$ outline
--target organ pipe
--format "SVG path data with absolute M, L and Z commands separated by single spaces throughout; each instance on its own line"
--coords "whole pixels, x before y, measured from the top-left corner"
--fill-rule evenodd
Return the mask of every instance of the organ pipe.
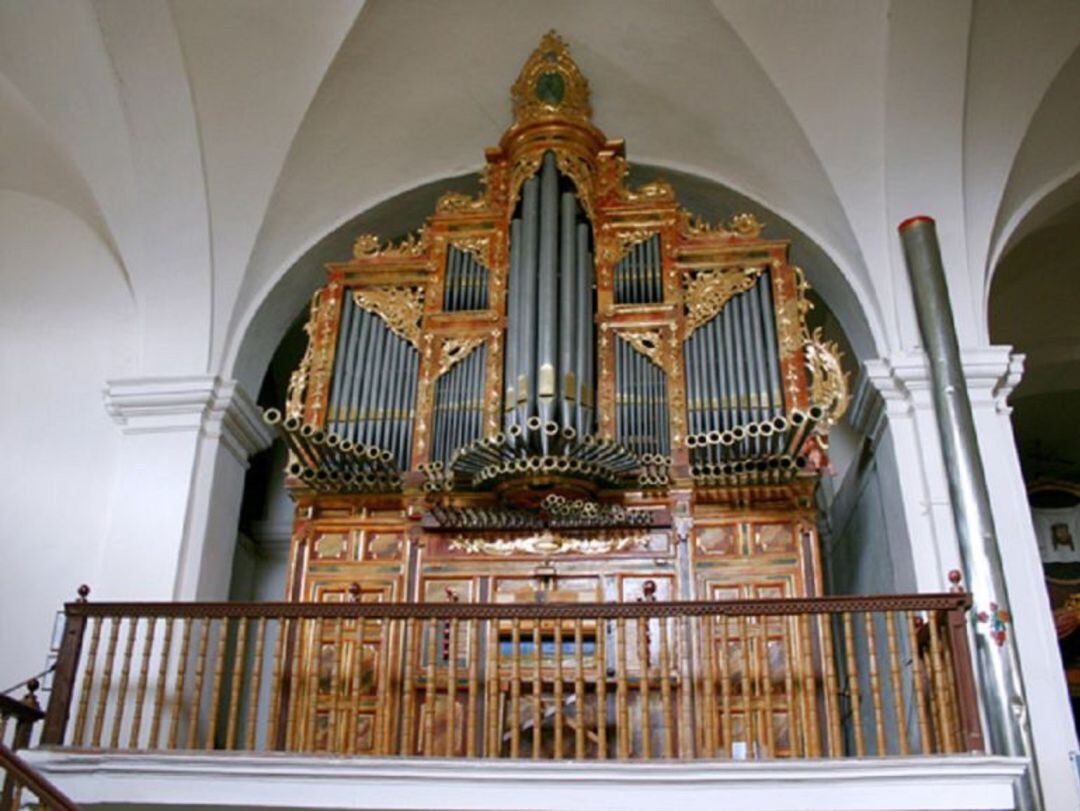
M 661 302 L 663 298 L 662 291 L 662 267 L 660 249 L 660 239 L 658 235 L 653 235 L 630 246 L 623 257 L 615 266 L 614 273 L 615 304 L 644 304 Z
M 443 310 L 449 312 L 486 310 L 489 306 L 488 289 L 490 282 L 490 271 L 471 253 L 461 249 L 454 245 L 449 245 L 445 262 L 446 267 L 444 279 Z
M 590 250 L 590 231 L 571 183 L 559 173 L 553 152 L 544 155 L 539 175 L 523 184 L 520 216 L 512 220 L 507 312 L 507 375 L 517 385 L 505 385 L 504 425 L 526 425 L 532 416 L 586 436 L 593 426 L 593 356 L 595 351 L 592 330 L 592 264 Z M 546 455 L 553 449 L 548 432 L 529 432 L 523 439 L 534 451 Z M 516 400 L 516 414 L 510 414 L 510 400 Z

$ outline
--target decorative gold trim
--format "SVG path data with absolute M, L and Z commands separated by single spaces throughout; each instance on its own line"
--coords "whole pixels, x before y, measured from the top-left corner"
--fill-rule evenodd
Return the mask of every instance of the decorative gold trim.
M 314 355 L 314 333 L 323 288 L 319 288 L 312 296 L 309 308 L 309 317 L 303 328 L 308 338 L 304 354 L 297 368 L 292 372 L 287 390 L 285 413 L 286 418 L 297 417 L 302 419 L 304 408 L 304 400 Z
M 757 267 L 724 267 L 686 272 L 684 279 L 684 298 L 686 310 L 686 326 L 684 340 L 688 339 L 697 328 L 709 322 L 726 304 L 734 296 L 751 289 L 765 269 L 762 265 Z
M 726 224 L 721 221 L 714 226 L 682 206 L 678 208 L 679 225 L 683 236 L 692 237 L 712 236 L 727 239 L 735 238 L 752 239 L 758 238 L 764 228 L 764 224 L 757 220 L 756 216 L 751 213 L 741 213 L 730 218 Z
M 595 185 L 593 168 L 589 161 L 579 155 L 559 149 L 555 149 L 556 164 L 560 172 L 572 180 L 578 192 L 578 197 L 582 208 L 591 222 L 596 223 L 593 197 Z
M 824 409 L 826 417 L 822 422 L 827 426 L 835 425 L 842 417 L 846 411 L 850 401 L 849 384 L 849 375 L 843 371 L 841 362 L 843 354 L 836 342 L 824 340 L 821 327 L 814 330 L 806 344 L 806 366 L 811 376 L 809 387 L 810 402 Z
M 309 393 L 306 417 L 308 421 L 322 420 L 324 400 L 328 395 L 332 359 L 335 347 L 332 337 L 332 331 L 336 329 L 339 299 L 342 289 L 339 283 L 333 282 L 326 287 L 320 299 L 318 313 L 312 335 L 315 351 L 310 372 Z
M 364 288 L 354 291 L 354 299 L 357 305 L 381 317 L 393 332 L 419 349 L 420 331 L 420 324 L 423 313 L 424 291 L 423 286 L 401 286 L 397 287 L 380 287 Z
M 520 538 L 498 538 L 492 539 L 458 536 L 451 540 L 449 548 L 453 551 L 461 551 L 467 554 L 481 554 L 503 556 L 526 554 L 548 556 L 574 553 L 592 555 L 647 548 L 649 538 L 648 533 L 610 538 L 567 538 L 549 531 L 544 531 L 536 535 Z
M 492 435 L 498 432 L 501 424 L 501 371 L 503 364 L 502 351 L 502 332 L 499 328 L 490 332 L 491 344 L 489 348 L 486 360 L 486 385 L 487 395 L 486 412 L 487 434 Z
M 615 155 L 610 159 L 611 169 L 601 175 L 597 192 L 600 197 L 613 192 L 623 201 L 631 203 L 664 202 L 672 202 L 676 199 L 674 189 L 666 180 L 659 179 L 643 184 L 635 189 L 631 189 L 626 182 L 629 172 L 629 164 L 623 156 Z
M 471 354 L 477 347 L 484 343 L 486 337 L 482 336 L 456 337 L 449 337 L 443 338 L 440 350 L 438 371 L 436 377 L 440 377 Z
M 666 371 L 665 355 L 662 329 L 635 328 L 633 329 L 618 329 L 617 335 L 641 354 L 646 357 L 661 369 Z
M 619 231 L 614 234 L 614 242 L 609 242 L 604 250 L 604 259 L 614 265 L 622 261 L 633 247 L 642 243 L 659 234 L 659 228 L 639 228 L 634 230 L 624 231 Z
M 805 295 L 809 287 L 801 268 L 792 266 L 795 294 L 776 300 L 778 337 L 781 353 L 787 355 L 798 351 L 809 339 L 805 325 L 805 316 L 813 306 Z
M 479 263 L 490 270 L 489 252 L 491 243 L 491 234 L 486 234 L 479 236 L 455 236 L 450 239 L 448 244 L 463 252 L 468 253 Z
M 372 234 L 364 234 L 358 237 L 354 243 L 353 254 L 355 259 L 367 259 L 379 257 L 394 257 L 413 258 L 422 256 L 428 248 L 428 233 L 426 227 L 422 227 L 414 234 L 410 234 L 396 244 L 391 241 L 383 245 L 379 236 Z
M 488 208 L 488 201 L 484 193 L 474 197 L 463 193 L 451 191 L 442 195 L 436 203 L 436 211 L 443 214 L 458 213 L 468 213 L 484 211 Z

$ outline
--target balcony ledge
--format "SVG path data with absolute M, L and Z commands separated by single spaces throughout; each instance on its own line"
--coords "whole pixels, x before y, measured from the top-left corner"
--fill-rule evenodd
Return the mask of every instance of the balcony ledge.
M 1012 784 L 1025 770 L 1026 760 L 996 756 L 964 755 L 910 758 L 770 761 L 618 762 L 595 763 L 341 757 L 282 753 L 256 754 L 216 753 L 126 753 L 43 748 L 24 752 L 23 757 L 80 805 L 104 809 L 124 805 L 143 808 L 362 809 L 389 811 L 581 811 L 627 811 L 676 807 L 683 811 L 871 811 L 1001 810 L 1014 808 Z

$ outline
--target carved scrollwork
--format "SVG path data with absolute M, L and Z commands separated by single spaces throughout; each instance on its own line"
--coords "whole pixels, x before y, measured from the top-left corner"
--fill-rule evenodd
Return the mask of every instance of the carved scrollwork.
M 604 258 L 612 264 L 615 264 L 622 260 L 633 247 L 646 241 L 658 233 L 656 229 L 635 229 L 628 231 L 621 231 L 616 234 L 613 242 L 608 243 Z
M 309 317 L 303 328 L 307 336 L 307 345 L 303 356 L 297 368 L 292 372 L 287 390 L 285 413 L 286 418 L 293 417 L 303 418 L 304 397 L 314 356 L 314 343 L 313 336 L 323 290 L 321 288 L 313 294 L 309 309 Z
M 641 185 L 636 188 L 632 188 L 626 184 L 626 180 L 629 173 L 629 163 L 621 156 L 616 156 L 611 160 L 615 168 L 606 174 L 598 194 L 607 194 L 613 190 L 622 201 L 638 203 L 651 202 L 666 202 L 675 200 L 675 193 L 673 188 L 666 180 L 658 179 Z
M 812 306 L 806 295 L 809 286 L 801 269 L 793 266 L 794 288 L 793 294 L 780 293 L 776 296 L 777 326 L 781 354 L 790 354 L 798 351 L 808 339 L 805 323 L 805 318 Z
M 441 376 L 467 357 L 479 346 L 485 341 L 485 336 L 457 337 L 449 337 L 443 338 L 440 351 L 438 371 L 437 377 Z
M 620 329 L 617 333 L 620 338 L 625 341 L 637 351 L 665 371 L 667 367 L 666 358 L 666 353 L 661 329 L 635 328 L 637 329 Z
M 438 213 L 465 213 L 483 211 L 490 207 L 486 195 L 481 194 L 474 197 L 463 193 L 450 191 L 442 195 L 437 202 L 436 209 Z
M 686 274 L 685 279 L 686 332 L 684 339 L 689 338 L 697 328 L 707 323 L 718 313 L 733 296 L 751 289 L 765 268 L 759 267 L 723 267 L 703 270 Z
M 410 234 L 397 243 L 388 242 L 384 245 L 379 237 L 373 234 L 365 234 L 358 237 L 355 242 L 353 248 L 354 259 L 366 259 L 380 257 L 398 257 L 409 258 L 420 257 L 426 252 L 428 245 L 428 235 L 425 227 L 421 227 L 415 234 Z
M 460 250 L 469 254 L 480 263 L 486 267 L 489 265 L 489 251 L 491 240 L 490 234 L 480 236 L 458 236 L 454 237 L 450 240 L 450 244 Z
M 713 225 L 681 206 L 678 211 L 680 228 L 683 235 L 689 237 L 713 236 L 727 239 L 734 238 L 757 239 L 765 226 L 751 213 L 743 213 L 732 216 L 725 225 L 722 221 Z
M 807 368 L 810 373 L 809 395 L 811 403 L 819 406 L 827 413 L 823 423 L 827 426 L 835 425 L 843 416 L 850 402 L 849 375 L 843 370 L 841 361 L 843 354 L 836 342 L 824 340 L 820 326 L 810 335 L 805 347 Z
M 554 152 L 557 169 L 574 183 L 580 204 L 590 220 L 594 220 L 594 170 L 589 161 L 577 154 L 558 147 L 552 147 L 550 151 Z M 535 152 L 521 156 L 513 166 L 510 177 L 510 206 L 514 207 L 520 194 L 522 185 L 538 172 L 543 159 L 543 154 Z
M 363 288 L 354 292 L 354 299 L 357 305 L 381 317 L 393 332 L 419 349 L 420 333 L 420 324 L 423 312 L 424 288 L 420 286 L 399 286 L 395 287 Z
M 538 171 L 543 157 L 541 153 L 533 153 L 522 156 L 512 167 L 508 183 L 509 201 L 508 207 L 512 210 L 516 204 L 523 184 Z
M 649 541 L 648 533 L 606 538 L 569 538 L 547 531 L 535 535 L 521 538 L 496 538 L 490 539 L 459 536 L 450 541 L 450 550 L 468 553 L 505 556 L 516 554 L 559 555 L 571 553 L 592 555 L 646 548 Z
M 560 171 L 572 180 L 578 191 L 578 197 L 583 209 L 590 220 L 595 221 L 593 201 L 594 179 L 593 168 L 589 162 L 580 156 L 572 153 L 556 149 L 555 153 L 557 166 Z

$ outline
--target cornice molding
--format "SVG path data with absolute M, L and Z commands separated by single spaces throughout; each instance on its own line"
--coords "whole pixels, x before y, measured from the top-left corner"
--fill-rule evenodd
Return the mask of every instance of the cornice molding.
M 252 454 L 269 447 L 274 437 L 273 432 L 263 422 L 258 408 L 248 394 L 237 382 L 213 376 L 178 376 L 131 378 L 107 381 L 103 392 L 105 408 L 124 434 L 131 435 L 179 432 L 194 432 L 213 439 L 220 439 L 234 456 L 244 465 Z
M 875 424 L 870 422 L 875 398 L 880 396 L 886 414 L 891 417 L 910 413 L 915 406 L 930 406 L 928 394 L 931 386 L 930 371 L 925 352 L 917 350 L 892 353 L 882 358 L 867 360 L 864 364 L 865 373 L 860 379 L 852 405 L 852 425 L 868 435 Z M 962 350 L 962 364 L 970 398 L 974 407 L 991 406 L 1000 413 L 1010 413 L 1007 400 L 1023 376 L 1024 356 L 1012 352 L 1012 347 L 1003 345 Z M 873 391 L 859 391 L 866 387 Z

